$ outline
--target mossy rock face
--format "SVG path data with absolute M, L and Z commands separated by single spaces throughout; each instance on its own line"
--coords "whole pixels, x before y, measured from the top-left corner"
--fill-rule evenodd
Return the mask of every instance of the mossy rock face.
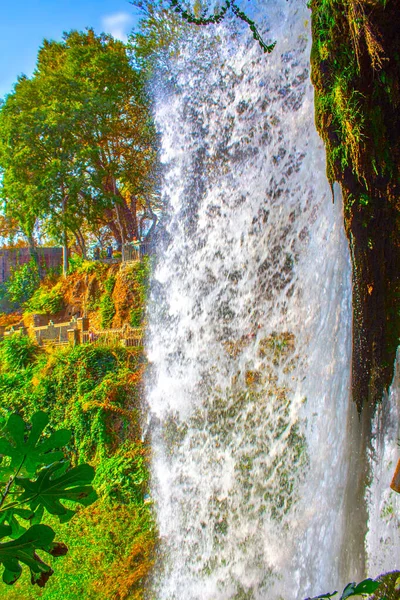
M 367 403 L 372 405 L 381 400 L 383 392 L 391 383 L 394 363 L 400 332 L 400 277 L 399 273 L 400 253 L 400 49 L 398 34 L 398 2 L 394 0 L 311 0 L 313 45 L 311 55 L 312 79 L 315 90 L 315 106 L 316 126 L 325 143 L 327 156 L 327 175 L 331 185 L 336 181 L 340 183 L 343 192 L 345 228 L 349 240 L 353 270 L 353 397 L 359 409 Z

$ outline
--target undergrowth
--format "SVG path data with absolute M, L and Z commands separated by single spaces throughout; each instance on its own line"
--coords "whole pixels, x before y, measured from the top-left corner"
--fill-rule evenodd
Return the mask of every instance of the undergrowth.
M 104 283 L 105 292 L 101 298 L 99 307 L 100 315 L 100 323 L 103 328 L 107 328 L 111 327 L 112 322 L 116 312 L 114 301 L 112 295 L 116 281 L 116 277 L 114 275 L 110 275 Z
M 54 314 L 62 310 L 64 306 L 64 302 L 62 290 L 62 283 L 58 282 L 53 287 L 49 289 L 43 286 L 39 287 L 25 304 L 25 311 L 29 313 L 44 314 Z
M 145 312 L 147 293 L 147 289 L 150 270 L 150 262 L 149 257 L 145 256 L 140 262 L 133 263 L 131 270 L 130 270 L 128 278 L 133 288 L 135 294 L 134 298 L 135 298 L 130 311 L 130 323 L 132 327 L 140 327 L 143 323 Z
M 96 467 L 95 487 L 100 499 L 93 505 L 83 510 L 67 525 L 53 524 L 69 548 L 68 555 L 57 562 L 57 576 L 42 590 L 35 590 L 24 576 L 11 588 L 2 588 L 3 597 L 11 600 L 42 598 L 49 600 L 108 599 L 144 598 L 143 583 L 153 564 L 156 532 L 149 504 L 144 503 L 148 478 L 147 447 L 141 440 L 139 420 L 139 394 L 145 366 L 143 355 L 139 349 L 111 348 L 98 345 L 89 345 L 42 351 L 26 338 L 15 335 L 0 342 L 0 426 L 4 424 L 9 414 L 16 412 L 27 418 L 41 408 L 49 413 L 53 428 L 65 427 L 73 431 L 72 441 L 67 450 L 73 465 L 88 461 Z

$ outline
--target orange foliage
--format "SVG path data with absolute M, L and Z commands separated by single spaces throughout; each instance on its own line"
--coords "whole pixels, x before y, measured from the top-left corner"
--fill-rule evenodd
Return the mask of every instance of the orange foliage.
M 19 324 L 21 321 L 22 317 L 21 313 L 17 312 L 14 312 L 9 314 L 1 313 L 0 314 L 0 327 L 10 327 Z
M 131 597 L 135 600 L 143 600 L 144 596 L 144 585 L 145 581 L 148 576 L 155 561 L 155 544 L 153 535 L 146 532 L 139 535 L 130 547 L 127 555 L 120 559 L 115 560 L 108 571 L 102 579 L 95 582 L 93 588 L 100 590 L 105 597 L 115 600 L 124 600 Z

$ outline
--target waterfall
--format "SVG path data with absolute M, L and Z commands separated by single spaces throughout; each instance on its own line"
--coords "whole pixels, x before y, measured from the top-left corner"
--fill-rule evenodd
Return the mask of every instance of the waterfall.
M 400 495 L 391 490 L 389 485 L 394 473 L 399 456 L 399 449 L 396 443 L 400 441 L 400 357 L 398 353 L 394 378 L 388 395 L 384 397 L 378 408 L 373 422 L 372 443 L 369 456 L 371 468 L 370 484 L 367 491 L 367 496 L 369 513 L 367 542 L 368 560 L 368 572 L 374 576 L 387 571 L 400 570 Z
M 166 170 L 163 186 L 165 241 L 153 275 L 149 320 L 148 354 L 151 365 L 147 389 L 152 441 L 152 490 L 160 535 L 160 563 L 153 583 L 156 600 L 294 600 L 339 588 L 342 576 L 340 556 L 344 532 L 344 492 L 347 480 L 349 443 L 346 434 L 350 382 L 351 320 L 350 256 L 344 234 L 340 193 L 334 201 L 325 174 L 325 152 L 314 126 L 313 92 L 309 72 L 310 39 L 308 10 L 303 0 L 264 1 L 265 21 L 257 14 L 263 35 L 279 42 L 271 55 L 264 55 L 241 25 L 189 33 L 171 63 L 169 77 L 157 104 L 157 123 L 162 136 L 162 159 Z

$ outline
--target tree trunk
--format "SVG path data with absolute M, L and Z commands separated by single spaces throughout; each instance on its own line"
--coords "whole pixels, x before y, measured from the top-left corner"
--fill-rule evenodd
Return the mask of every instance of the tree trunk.
M 135 195 L 134 194 L 130 194 L 130 215 L 132 234 L 136 239 L 139 239 L 139 235 L 140 235 L 139 231 L 137 213 L 137 199 Z
M 63 274 L 65 278 L 68 271 L 68 237 L 67 228 L 65 224 L 65 215 L 67 211 L 67 207 L 68 197 L 64 192 L 64 185 L 62 185 L 63 197 L 61 207 L 62 214 L 63 220 Z
M 42 267 L 40 263 L 39 257 L 36 246 L 34 238 L 32 233 L 30 231 L 30 233 L 26 235 L 27 240 L 31 257 L 34 261 L 37 266 L 39 274 L 39 277 L 42 278 L 44 274 L 43 271 Z
M 64 230 L 63 239 L 63 274 L 64 278 L 67 274 L 68 270 L 68 238 L 66 230 Z
M 85 261 L 87 257 L 87 253 L 85 240 L 83 235 L 80 229 L 79 228 L 76 232 L 75 230 L 75 236 L 77 244 L 81 251 L 83 260 L 84 259 Z
M 120 214 L 120 208 L 117 204 L 115 208 L 116 210 L 117 221 L 120 233 L 121 239 L 121 257 L 123 263 L 125 260 L 125 234 Z

